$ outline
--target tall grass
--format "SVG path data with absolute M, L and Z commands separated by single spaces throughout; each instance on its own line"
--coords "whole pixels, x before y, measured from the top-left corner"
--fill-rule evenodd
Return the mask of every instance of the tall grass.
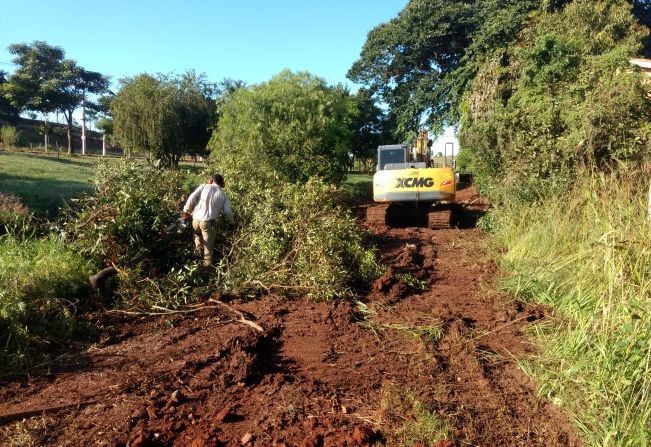
M 508 248 L 504 261 L 505 269 L 513 274 L 504 282 L 507 289 L 523 299 L 548 305 L 553 311 L 553 319 L 534 328 L 542 347 L 539 355 L 523 366 L 538 382 L 542 393 L 564 408 L 572 417 L 589 446 L 647 446 L 651 437 L 651 227 L 647 213 L 648 175 L 626 168 L 615 174 L 586 175 L 586 180 L 567 196 L 549 198 L 540 203 L 514 208 L 502 213 L 497 232 L 498 240 Z
M 94 271 L 90 263 L 60 241 L 53 237 L 40 239 L 31 238 L 21 239 L 5 233 L 0 240 L 0 370 L 12 367 L 24 367 L 47 356 L 51 349 L 68 341 L 77 327 L 74 315 L 77 310 L 86 306 L 91 292 L 88 283 L 88 276 Z
M 18 145 L 21 135 L 21 131 L 13 126 L 5 125 L 0 128 L 0 143 L 8 147 L 14 147 Z

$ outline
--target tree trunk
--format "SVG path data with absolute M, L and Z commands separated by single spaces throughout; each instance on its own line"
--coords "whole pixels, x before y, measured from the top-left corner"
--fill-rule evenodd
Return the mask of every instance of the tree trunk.
M 73 120 L 72 114 L 72 110 L 63 113 L 66 119 L 67 123 L 67 127 L 68 149 L 68 154 L 70 155 L 74 154 L 74 146 L 73 131 L 72 118 Z

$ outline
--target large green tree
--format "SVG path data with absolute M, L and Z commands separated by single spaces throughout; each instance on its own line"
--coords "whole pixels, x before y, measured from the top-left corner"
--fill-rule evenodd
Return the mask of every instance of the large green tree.
M 340 182 L 345 175 L 351 142 L 351 120 L 353 116 L 349 93 L 340 86 L 328 86 L 325 81 L 308 73 L 295 73 L 283 71 L 268 82 L 246 88 L 238 88 L 229 95 L 222 106 L 220 119 L 210 142 L 211 157 L 218 167 L 235 175 L 254 176 L 262 180 L 282 179 L 290 182 L 305 181 L 314 175 L 329 181 Z
M 97 72 L 89 71 L 79 66 L 75 60 L 65 59 L 65 51 L 59 47 L 52 46 L 42 41 L 35 41 L 30 44 L 23 43 L 10 45 L 8 49 L 11 54 L 15 56 L 13 61 L 18 67 L 2 87 L 2 91 L 13 106 L 21 110 L 28 110 L 40 112 L 45 114 L 57 111 L 62 112 L 66 119 L 68 127 L 68 153 L 74 153 L 74 141 L 72 137 L 73 121 L 73 112 L 81 106 L 93 107 L 93 97 L 107 91 L 109 82 L 107 77 Z
M 180 76 L 143 74 L 122 80 L 121 90 L 110 100 L 110 111 L 113 116 L 114 134 L 118 141 L 125 149 L 149 153 L 151 158 L 160 160 L 164 166 L 175 166 L 183 155 L 204 153 L 214 123 L 215 113 L 215 86 L 207 81 L 204 76 L 190 71 Z
M 397 130 L 402 140 L 418 129 L 423 118 L 435 131 L 446 124 L 456 124 L 459 119 L 459 104 L 486 54 L 492 53 L 495 49 L 506 45 L 515 38 L 532 10 L 540 5 L 541 0 L 411 0 L 396 18 L 375 28 L 369 33 L 359 58 L 347 73 L 350 79 L 365 86 L 391 108 L 397 119 Z
M 579 165 L 608 170 L 618 160 L 639 160 L 647 157 L 651 146 L 651 104 L 648 100 L 648 79 L 628 62 L 643 46 L 649 32 L 637 22 L 631 3 L 624 0 L 575 0 L 559 9 L 539 13 L 522 32 L 517 44 L 495 53 L 481 68 L 465 98 L 462 109 L 464 113 L 460 135 L 461 145 L 472 154 L 471 164 L 481 184 L 498 199 L 503 197 L 533 200 L 561 189 L 574 179 L 574 174 Z
M 351 121 L 351 131 L 352 135 L 351 146 L 351 152 L 354 157 L 358 159 L 368 160 L 373 158 L 379 145 L 384 143 L 385 144 L 395 141 L 395 122 L 393 115 L 379 107 L 376 101 L 367 89 L 360 89 L 356 94 L 351 96 L 353 112 L 353 117 Z

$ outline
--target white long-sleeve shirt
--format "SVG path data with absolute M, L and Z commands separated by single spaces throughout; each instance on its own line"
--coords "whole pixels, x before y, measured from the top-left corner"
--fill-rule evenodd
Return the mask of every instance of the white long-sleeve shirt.
M 217 184 L 203 184 L 198 187 L 188 198 L 184 207 L 184 211 L 188 213 L 192 213 L 193 220 L 204 221 L 214 220 L 221 214 L 225 215 L 229 221 L 233 221 L 233 215 L 230 200 L 227 194 Z

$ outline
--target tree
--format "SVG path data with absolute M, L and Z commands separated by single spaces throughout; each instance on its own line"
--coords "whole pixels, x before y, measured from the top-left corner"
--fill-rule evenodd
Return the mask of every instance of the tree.
M 351 152 L 355 158 L 362 159 L 368 159 L 374 156 L 378 146 L 381 144 L 388 144 L 394 141 L 395 124 L 389 113 L 383 111 L 372 97 L 369 91 L 365 89 L 360 89 L 356 95 L 351 96 L 351 100 L 353 109 L 353 117 L 351 121 Z
M 110 102 L 110 110 L 113 117 L 115 137 L 125 149 L 146 152 L 154 159 L 160 159 L 164 166 L 175 166 L 184 154 L 203 154 L 214 123 L 215 111 L 215 86 L 205 80 L 205 76 L 190 72 L 180 76 L 142 74 L 132 78 L 123 79 L 121 89 Z
M 68 127 L 68 153 L 72 154 L 74 150 L 74 141 L 72 137 L 73 121 L 73 112 L 82 105 L 91 104 L 92 95 L 104 93 L 108 88 L 108 78 L 97 72 L 85 70 L 74 61 L 66 58 L 63 48 L 50 46 L 46 42 L 36 41 L 30 44 L 13 44 L 9 46 L 9 52 L 15 56 L 14 62 L 19 67 L 9 78 L 2 88 L 4 93 L 13 106 L 21 110 L 30 110 L 40 112 L 44 114 L 59 111 L 63 113 L 66 119 Z
M 330 87 L 323 80 L 308 73 L 293 73 L 286 69 L 267 82 L 247 88 L 237 88 L 223 105 L 222 114 L 210 142 L 211 158 L 218 168 L 234 175 L 244 174 L 263 183 L 281 179 L 287 182 L 304 182 L 314 175 L 329 181 L 338 182 L 345 176 L 351 140 L 350 130 L 352 114 L 348 92 L 341 87 Z
M 18 111 L 10 102 L 3 93 L 3 89 L 2 85 L 6 83 L 8 74 L 4 71 L 0 70 L 0 123 L 4 122 L 8 122 L 12 123 L 16 121 L 18 117 Z
M 647 77 L 629 63 L 629 59 L 642 47 L 648 36 L 648 29 L 640 27 L 630 3 L 623 1 L 599 0 L 574 0 L 563 7 L 535 16 L 521 33 L 518 41 L 485 63 L 476 76 L 463 104 L 464 115 L 459 136 L 461 144 L 479 183 L 498 200 L 501 191 L 508 200 L 516 199 L 530 201 L 562 191 L 576 180 L 574 173 L 579 166 L 609 170 L 620 161 L 647 160 L 651 143 L 651 104 L 648 100 L 649 89 Z
M 370 91 L 388 105 L 396 116 L 398 134 L 403 140 L 420 127 L 422 116 L 434 131 L 440 130 L 445 124 L 455 124 L 460 119 L 458 105 L 475 75 L 484 56 L 507 44 L 517 37 L 531 10 L 540 5 L 541 0 L 410 0 L 398 17 L 373 29 L 368 35 L 360 56 L 348 72 L 349 78 L 368 87 Z

